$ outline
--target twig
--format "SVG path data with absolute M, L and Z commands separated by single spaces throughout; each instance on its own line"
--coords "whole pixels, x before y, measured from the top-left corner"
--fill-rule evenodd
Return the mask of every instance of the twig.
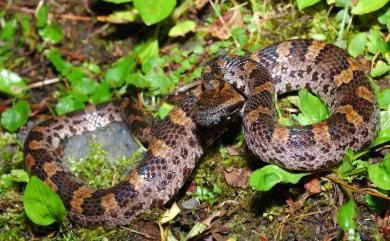
M 390 200 L 390 197 L 387 196 L 373 190 L 374 189 L 366 188 L 360 188 L 350 185 L 343 181 L 338 179 L 334 174 L 330 174 L 325 177 L 326 178 L 340 185 L 349 189 L 350 189 L 351 192 L 358 192 L 368 194 L 381 198 L 388 200 Z
M 44 81 L 35 82 L 27 86 L 27 89 L 31 89 L 40 87 L 56 83 L 60 81 L 62 81 L 58 78 L 52 78 L 54 79 L 42 80 Z
M 175 94 L 185 92 L 200 85 L 201 84 L 201 80 L 195 80 L 197 81 L 192 81 L 192 82 L 182 86 L 180 86 L 171 94 Z
M 159 238 L 150 235 L 146 233 L 143 233 L 133 229 L 123 226 L 121 227 L 124 228 L 124 229 L 129 231 L 140 235 L 146 238 L 151 239 L 157 239 Z

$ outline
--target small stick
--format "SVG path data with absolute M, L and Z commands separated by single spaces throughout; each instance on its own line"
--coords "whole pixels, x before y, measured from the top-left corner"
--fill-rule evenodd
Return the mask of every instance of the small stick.
M 146 238 L 151 239 L 157 239 L 157 238 L 146 233 L 143 233 L 133 229 L 123 226 L 121 227 L 124 228 L 124 229 L 129 231 L 140 235 Z
M 59 78 L 52 78 L 54 79 L 42 80 L 44 81 L 35 82 L 27 86 L 28 89 L 31 89 L 41 87 L 47 85 L 53 84 L 58 82 L 61 81 Z
M 173 93 L 173 94 L 185 92 L 200 85 L 201 85 L 201 80 L 195 80 L 197 81 L 193 81 L 190 83 L 186 84 L 182 86 L 179 86 Z

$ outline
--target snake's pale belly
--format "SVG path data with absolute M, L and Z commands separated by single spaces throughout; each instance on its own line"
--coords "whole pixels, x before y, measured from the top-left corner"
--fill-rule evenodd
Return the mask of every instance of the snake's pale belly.
M 27 137 L 24 150 L 27 168 L 58 193 L 68 210 L 70 219 L 75 222 L 87 227 L 102 225 L 109 227 L 128 224 L 130 219 L 146 209 L 161 206 L 171 199 L 183 185 L 203 153 L 203 148 L 213 142 L 226 128 L 221 125 L 207 127 L 199 122 L 203 120 L 209 124 L 218 119 L 210 116 L 220 116 L 216 111 L 240 113 L 242 117 L 246 142 L 249 148 L 261 159 L 270 163 L 274 163 L 291 170 L 317 170 L 329 167 L 339 162 L 348 147 L 357 150 L 370 143 L 377 133 L 379 112 L 376 97 L 364 72 L 357 61 L 352 58 L 344 51 L 333 45 L 313 40 L 290 40 L 277 43 L 244 57 L 230 56 L 217 57 L 204 67 L 203 76 L 204 96 L 189 95 L 176 107 L 172 110 L 151 138 L 148 150 L 140 164 L 124 181 L 108 189 L 95 189 L 88 187 L 65 167 L 61 162 L 62 150 L 61 142 L 68 137 L 97 129 L 115 121 L 124 121 L 141 136 L 149 136 L 149 131 L 134 127 L 142 122 L 138 114 L 126 100 L 119 104 L 113 102 L 51 119 L 35 126 Z M 305 87 L 320 96 L 329 108 L 330 115 L 327 120 L 312 125 L 287 127 L 277 123 L 274 105 L 274 95 L 300 89 Z M 215 99 L 218 107 L 198 118 L 195 109 L 203 110 L 202 99 L 209 93 L 226 93 L 226 101 L 219 102 L 223 97 L 209 97 Z M 237 91 L 240 95 L 230 94 Z

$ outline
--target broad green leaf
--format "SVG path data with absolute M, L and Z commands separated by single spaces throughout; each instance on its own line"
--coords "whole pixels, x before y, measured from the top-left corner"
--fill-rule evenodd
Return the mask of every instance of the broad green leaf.
M 131 56 L 126 56 L 128 57 L 123 57 L 118 60 L 112 65 L 110 69 L 108 69 L 105 75 L 104 79 L 113 87 L 118 87 L 123 85 L 127 79 L 128 79 L 129 75 L 133 69 L 135 67 L 136 63 L 135 59 Z
M 158 57 L 159 53 L 159 46 L 157 38 L 152 38 L 142 43 L 137 45 L 134 50 L 135 54 L 136 52 L 137 60 L 138 58 L 141 63 L 144 63 L 147 59 L 152 58 Z
M 47 4 L 43 4 L 36 13 L 36 27 L 40 29 L 45 27 L 47 23 L 47 21 L 49 10 L 49 5 Z
M 116 11 L 109 15 L 105 18 L 105 21 L 113 23 L 117 23 L 117 24 L 133 22 L 135 21 L 138 15 L 138 13 L 136 9 L 129 9 L 131 10 Z
M 25 211 L 28 217 L 35 223 L 42 226 L 46 226 L 51 224 L 55 222 L 64 222 L 66 215 L 66 210 L 59 196 L 53 191 L 43 182 L 38 178 L 36 176 L 32 176 L 26 187 L 24 192 L 23 203 Z
M 63 59 L 58 49 L 54 48 L 53 48 L 46 52 L 46 56 L 51 62 L 54 66 L 57 71 L 61 73 L 65 73 L 69 72 L 69 68 L 72 66 L 64 60 Z
M 291 173 L 275 165 L 268 165 L 253 172 L 250 178 L 250 186 L 258 191 L 267 191 L 271 189 L 275 185 L 279 183 L 291 183 L 295 184 L 303 177 L 309 175 L 309 173 Z
M 60 43 L 63 37 L 63 33 L 61 28 L 60 27 L 60 26 L 53 22 L 51 24 L 47 25 L 42 29 L 39 30 L 39 34 L 45 42 L 48 42 L 54 44 Z
M 97 86 L 92 94 L 92 102 L 95 104 L 103 103 L 108 101 L 112 99 L 112 93 L 109 86 L 108 82 L 103 82 Z
M 381 163 L 373 164 L 368 166 L 368 174 L 371 181 L 378 187 L 384 190 L 390 190 L 390 156 L 389 154 L 383 159 L 385 160 Z
M 390 141 L 390 109 L 386 111 L 381 111 L 380 118 L 380 130 L 377 137 L 376 137 L 374 141 L 370 146 L 371 148 L 382 144 L 386 142 Z
M 20 97 L 24 95 L 25 87 L 26 89 L 26 84 L 24 80 L 17 74 L 11 71 L 0 67 L 0 92 L 4 92 L 5 93 L 16 97 Z
M 388 1 L 389 0 L 361 0 L 357 1 L 357 4 L 352 7 L 352 14 L 359 15 L 365 14 L 376 11 L 377 10 L 383 7 Z
M 168 34 L 171 37 L 186 36 L 184 35 L 190 32 L 194 32 L 196 27 L 196 22 L 192 20 L 186 20 L 176 24 L 176 25 L 171 28 Z
M 321 0 L 296 0 L 298 8 L 300 9 L 298 10 L 301 10 L 305 8 L 313 5 L 320 1 Z
M 301 125 L 306 125 L 320 122 L 328 117 L 328 112 L 323 102 L 317 97 L 313 95 L 306 89 L 301 89 L 298 93 L 299 97 L 298 99 L 294 98 L 288 98 L 289 101 L 297 106 L 302 113 L 298 115 L 292 115 Z
M 363 32 L 359 32 L 361 33 L 354 34 L 350 39 L 348 42 L 348 52 L 352 55 L 350 56 L 356 57 L 359 55 L 363 54 L 366 47 L 367 39 L 367 33 Z
M 378 61 L 375 66 L 372 70 L 371 72 L 371 76 L 374 77 L 374 78 L 382 75 L 385 74 L 390 71 L 390 66 L 386 64 L 386 63 L 382 61 Z
M 12 181 L 19 182 L 23 182 L 28 183 L 29 179 L 28 173 L 25 170 L 21 169 L 13 169 L 10 174 L 9 176 Z
M 58 115 L 60 115 L 71 112 L 76 110 L 81 109 L 85 107 L 85 104 L 81 101 L 77 99 L 73 96 L 72 95 L 68 95 L 66 96 L 61 98 L 59 102 L 57 104 L 55 108 Z
M 6 110 L 2 113 L 1 118 L 1 122 L 2 126 L 11 132 L 14 132 L 26 123 L 31 111 L 29 107 L 29 103 L 28 102 L 23 100 L 24 101 L 18 101 L 13 107 Z
M 9 44 L 13 44 L 14 40 L 15 33 L 17 28 L 17 23 L 16 19 L 12 19 L 8 21 L 7 21 L 2 29 L 1 28 L 0 35 L 0 40 L 7 40 Z
M 103 1 L 117 4 L 128 3 L 134 1 L 132 0 L 103 0 Z
M 31 33 L 31 17 L 22 13 L 15 13 L 15 16 L 20 24 L 22 31 L 24 37 L 29 37 L 29 36 Z
M 387 110 L 390 104 L 390 88 L 386 88 L 379 92 L 378 96 L 378 100 L 380 108 L 386 110 Z
M 135 72 L 137 73 L 130 74 L 128 80 L 127 78 L 127 83 L 133 85 L 138 88 L 142 89 L 151 87 L 151 86 L 150 82 L 146 79 L 144 75 L 143 75 L 139 72 Z
M 164 58 L 160 57 L 149 57 L 145 59 L 146 60 L 142 62 L 142 66 L 141 68 L 143 73 L 147 73 L 153 70 L 154 69 L 163 68 L 166 62 L 166 61 Z
M 389 32 L 390 30 L 390 8 L 388 8 L 386 12 L 378 17 L 378 21 L 382 24 L 386 25 Z
M 158 113 L 159 117 L 161 120 L 165 118 L 168 114 L 174 107 L 175 106 L 167 103 L 163 103 L 158 110 Z
M 86 95 L 90 94 L 94 92 L 98 85 L 96 82 L 88 78 L 82 78 L 77 81 L 73 81 L 72 84 L 72 88 L 76 93 L 80 93 L 81 94 Z
M 353 159 L 354 154 L 352 149 L 350 148 L 348 148 L 345 155 L 344 156 L 342 163 L 337 167 L 337 173 L 339 177 L 345 178 L 350 171 L 352 171 L 353 167 L 352 162 L 354 158 Z
M 176 5 L 176 0 L 134 0 L 134 6 L 139 12 L 142 18 L 146 25 L 151 25 L 161 21 L 170 15 Z
M 60 52 L 55 48 L 51 48 L 46 54 L 47 57 L 51 62 L 59 73 L 60 73 L 70 81 L 73 88 L 79 81 L 83 81 L 81 80 L 87 77 L 86 76 L 82 69 L 80 67 L 76 67 L 66 61 L 62 59 Z
M 151 85 L 151 94 L 154 95 L 164 95 L 170 93 L 174 88 L 175 87 L 175 83 L 165 75 L 165 73 L 160 69 L 159 69 L 155 71 L 152 71 L 146 74 L 145 77 L 147 80 Z
M 348 5 L 346 4 L 350 4 L 351 0 L 335 0 L 335 3 L 336 7 L 344 8 Z
M 355 204 L 353 200 L 348 200 L 347 202 L 342 205 L 339 209 L 337 213 L 337 223 L 340 225 L 347 237 L 347 240 L 354 241 L 355 239 L 356 232 L 355 231 L 356 227 L 355 220 L 354 220 L 356 216 Z
M 383 54 L 386 54 L 389 50 L 390 52 L 390 46 L 388 42 L 387 43 L 379 30 L 371 28 L 369 32 L 368 37 L 367 49 L 370 53 L 375 54 L 379 51 Z

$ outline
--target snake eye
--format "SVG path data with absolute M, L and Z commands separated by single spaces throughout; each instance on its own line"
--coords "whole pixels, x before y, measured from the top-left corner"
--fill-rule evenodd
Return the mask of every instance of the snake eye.
M 214 84 L 211 82 L 210 81 L 207 85 L 208 90 L 209 89 L 213 89 L 214 88 Z

